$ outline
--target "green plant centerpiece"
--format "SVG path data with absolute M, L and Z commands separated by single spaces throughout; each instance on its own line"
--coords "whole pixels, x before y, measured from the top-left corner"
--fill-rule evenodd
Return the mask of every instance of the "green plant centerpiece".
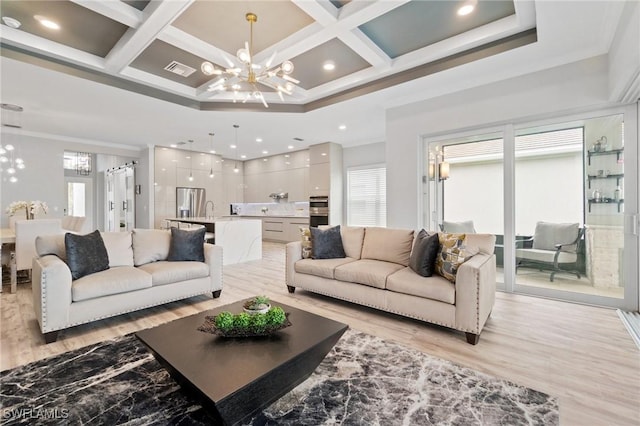
M 225 311 L 215 316 L 205 316 L 205 323 L 200 326 L 197 330 L 226 337 L 242 337 L 265 336 L 292 325 L 288 319 L 288 315 L 281 307 L 275 306 L 272 307 L 269 299 L 264 296 L 259 296 L 245 302 L 243 306 L 245 312 L 235 314 Z
M 252 299 L 246 301 L 243 306 L 245 312 L 251 315 L 259 313 L 265 314 L 270 310 L 271 306 L 269 298 L 265 296 L 257 296 Z

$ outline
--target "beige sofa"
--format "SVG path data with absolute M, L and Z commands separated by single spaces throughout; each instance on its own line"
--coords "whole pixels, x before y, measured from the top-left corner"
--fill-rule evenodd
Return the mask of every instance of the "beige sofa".
M 291 294 L 298 288 L 459 330 L 466 333 L 467 342 L 475 345 L 494 304 L 496 287 L 496 264 L 494 252 L 495 236 L 488 234 L 466 234 L 467 246 L 478 248 L 479 252 L 461 265 L 457 272 L 455 284 L 436 274 L 430 277 L 422 277 L 408 267 L 410 255 L 413 245 L 413 231 L 400 229 L 341 227 L 342 242 L 347 257 L 336 259 L 302 259 L 302 242 L 293 242 L 286 245 L 286 284 Z
M 109 269 L 72 280 L 71 272 L 65 261 L 64 235 L 39 236 L 36 240 L 37 257 L 33 258 L 32 283 L 33 303 L 37 319 L 46 342 L 56 341 L 59 330 L 109 317 L 211 292 L 214 298 L 220 297 L 222 287 L 222 247 L 204 243 L 205 262 L 182 261 L 178 262 L 167 261 L 171 237 L 169 231 L 136 229 L 132 232 L 113 232 L 101 233 L 106 246 L 109 259 Z

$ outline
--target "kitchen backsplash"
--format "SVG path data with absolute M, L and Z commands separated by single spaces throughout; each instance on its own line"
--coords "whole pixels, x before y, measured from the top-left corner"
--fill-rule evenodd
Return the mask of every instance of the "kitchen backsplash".
M 273 203 L 231 203 L 231 214 L 254 216 L 292 216 L 309 217 L 309 202 L 275 202 Z

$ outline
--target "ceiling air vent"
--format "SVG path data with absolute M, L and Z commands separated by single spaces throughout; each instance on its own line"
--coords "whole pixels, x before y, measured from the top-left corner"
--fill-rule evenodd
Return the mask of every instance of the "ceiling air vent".
M 171 63 L 164 68 L 166 70 L 181 76 L 186 77 L 190 76 L 193 72 L 197 71 L 193 68 L 183 64 L 176 61 L 172 61 Z
M 303 141 L 304 139 L 297 137 L 292 138 L 297 141 Z

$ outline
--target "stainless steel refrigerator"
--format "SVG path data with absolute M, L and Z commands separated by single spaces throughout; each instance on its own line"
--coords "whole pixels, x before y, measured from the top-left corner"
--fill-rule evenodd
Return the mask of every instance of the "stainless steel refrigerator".
M 204 217 L 205 215 L 206 192 L 204 188 L 198 188 L 176 187 L 176 217 L 180 218 L 183 217 Z

